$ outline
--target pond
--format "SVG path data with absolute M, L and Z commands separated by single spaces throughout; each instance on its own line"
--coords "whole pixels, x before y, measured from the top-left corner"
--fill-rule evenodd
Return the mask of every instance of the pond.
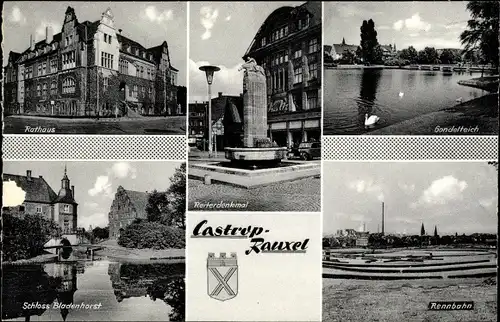
M 324 72 L 325 79 L 324 100 L 324 117 L 323 122 L 325 135 L 352 135 L 363 134 L 374 129 L 386 127 L 428 113 L 437 111 L 454 106 L 460 98 L 463 102 L 488 94 L 482 90 L 460 85 L 456 82 L 481 76 L 480 73 L 455 72 L 448 74 L 438 71 L 405 70 L 401 69 L 329 69 Z M 364 122 L 366 113 L 379 116 L 380 120 L 373 129 L 365 129 Z M 413 133 L 411 128 L 407 128 L 409 134 L 420 134 Z
M 166 321 L 184 320 L 185 302 L 184 290 L 185 264 L 139 264 L 115 262 L 103 259 L 94 261 L 83 260 L 32 265 L 3 267 L 2 320 L 22 321 L 37 320 L 43 321 L 58 320 L 79 320 L 108 321 L 112 320 L 151 321 L 157 320 Z M 75 304 L 66 308 L 61 304 Z

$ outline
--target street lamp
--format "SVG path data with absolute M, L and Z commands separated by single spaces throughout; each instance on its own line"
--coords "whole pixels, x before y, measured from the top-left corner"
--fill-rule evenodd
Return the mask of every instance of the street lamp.
M 205 72 L 208 85 L 208 128 L 209 150 L 209 159 L 212 155 L 212 130 L 211 109 L 211 86 L 213 81 L 213 77 L 215 72 L 220 70 L 220 68 L 216 66 L 209 65 L 203 66 L 202 66 L 198 69 Z

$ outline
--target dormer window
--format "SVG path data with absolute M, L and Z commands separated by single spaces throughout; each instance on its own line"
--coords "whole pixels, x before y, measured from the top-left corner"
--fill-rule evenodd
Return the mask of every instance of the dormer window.
M 127 52 L 129 52 L 130 54 L 131 50 L 131 46 L 127 46 Z
M 139 55 L 140 50 L 138 49 L 137 48 L 135 54 L 138 55 Z
M 70 205 L 64 205 L 64 211 L 65 213 L 69 213 L 70 211 Z

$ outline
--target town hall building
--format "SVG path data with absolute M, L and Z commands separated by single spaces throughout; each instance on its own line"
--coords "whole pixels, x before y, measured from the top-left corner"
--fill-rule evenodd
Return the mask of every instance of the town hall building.
M 90 117 L 154 115 L 173 115 L 179 111 L 177 100 L 177 78 L 178 70 L 171 65 L 169 47 L 166 41 L 155 47 L 147 48 L 122 34 L 122 30 L 115 26 L 113 13 L 108 7 L 99 20 L 79 22 L 73 7 L 68 7 L 65 14 L 62 30 L 54 36 L 47 27 L 45 39 L 36 43 L 31 35 L 28 48 L 21 53 L 10 51 L 8 58 L 8 63 L 4 70 L 4 106 L 6 114 L 24 114 L 42 116 Z

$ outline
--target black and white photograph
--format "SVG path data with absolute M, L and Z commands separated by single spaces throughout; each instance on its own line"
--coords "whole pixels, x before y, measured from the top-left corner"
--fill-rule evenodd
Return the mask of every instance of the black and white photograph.
M 323 321 L 497 321 L 497 254 L 498 200 L 498 162 L 325 162 L 324 166 L 323 249 Z
M 240 2 L 236 3 L 218 2 L 190 2 L 189 112 L 188 121 L 189 169 L 189 209 L 195 211 L 300 211 L 316 212 L 321 210 L 321 75 L 322 4 L 317 1 L 302 2 Z
M 362 1 L 358 2 L 324 2 L 325 25 L 324 30 L 324 135 L 498 135 L 499 41 L 499 1 L 493 1 L 373 2 Z
M 2 321 L 67 321 L 183 321 L 185 316 L 185 200 L 186 190 L 185 163 L 172 161 L 127 162 L 93 161 L 5 161 L 3 167 L 2 236 Z
M 63 2 L 48 1 L 40 2 L 18 2 L 8 1 L 3 4 L 2 43 L 4 72 L 3 87 L 4 134 L 137 134 L 186 135 L 187 90 L 186 86 L 187 46 L 187 2 L 181 2 Z

